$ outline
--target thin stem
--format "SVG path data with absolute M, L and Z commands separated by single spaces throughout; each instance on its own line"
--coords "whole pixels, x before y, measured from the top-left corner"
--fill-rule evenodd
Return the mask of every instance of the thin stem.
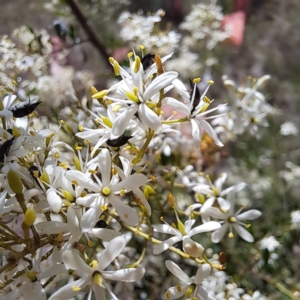
M 106 65 L 110 70 L 111 66 L 108 60 L 111 55 L 110 51 L 106 46 L 102 40 L 101 40 L 94 27 L 90 20 L 86 17 L 80 6 L 78 2 L 74 0 L 66 0 L 66 2 L 69 6 L 86 33 L 89 38 L 91 42 L 95 47 L 103 58 L 104 58 Z

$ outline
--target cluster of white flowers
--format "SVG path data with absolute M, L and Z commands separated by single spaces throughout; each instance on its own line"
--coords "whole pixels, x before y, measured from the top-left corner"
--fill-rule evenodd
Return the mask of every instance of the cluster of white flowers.
M 118 23 L 121 27 L 120 33 L 120 37 L 125 41 L 130 42 L 130 46 L 139 45 L 144 45 L 148 49 L 152 49 L 153 52 L 159 50 L 161 54 L 165 54 L 173 51 L 179 46 L 179 42 L 181 38 L 181 34 L 172 30 L 163 30 L 158 27 L 159 22 L 164 14 L 164 10 L 158 10 L 155 14 L 151 15 L 144 16 L 142 12 L 137 13 L 139 14 L 134 14 L 127 12 L 123 12 L 118 19 Z
M 223 14 L 221 10 L 221 6 L 217 5 L 216 0 L 212 0 L 209 4 L 201 3 L 193 6 L 190 13 L 186 17 L 185 22 L 181 23 L 180 28 L 189 32 L 189 34 L 183 38 L 183 44 L 188 46 L 192 48 L 200 42 L 204 43 L 207 49 L 211 50 L 219 43 L 223 41 L 229 37 L 231 33 L 231 28 L 222 28 Z
M 275 114 L 277 111 L 267 101 L 266 97 L 259 91 L 270 78 L 269 74 L 257 79 L 259 80 L 249 77 L 243 86 L 238 86 L 226 76 L 223 77 L 223 83 L 228 91 L 228 104 L 226 107 L 222 107 L 221 112 L 226 112 L 226 117 L 221 117 L 214 120 L 213 124 L 219 128 L 215 130 L 219 133 L 223 133 L 223 140 L 231 140 L 233 137 L 244 134 L 246 132 L 258 138 L 261 136 L 260 131 L 260 127 L 268 127 L 268 122 L 266 118 L 269 115 Z
M 156 257 L 166 251 L 170 251 L 193 263 L 196 268 L 193 276 L 186 274 L 176 262 L 165 260 L 165 267 L 182 282 L 169 288 L 164 293 L 165 299 L 175 299 L 184 295 L 189 299 L 209 300 L 216 299 L 207 291 L 203 281 L 210 276 L 212 269 L 224 270 L 225 263 L 215 264 L 205 256 L 205 246 L 196 241 L 196 236 L 210 234 L 214 243 L 220 242 L 227 231 L 233 239 L 233 228 L 241 238 L 248 242 L 253 242 L 254 238 L 242 221 L 257 219 L 262 213 L 254 208 L 241 214 L 242 208 L 235 212 L 236 193 L 245 187 L 245 183 L 239 183 L 227 188 L 223 188 L 227 176 L 224 172 L 212 183 L 210 179 L 189 168 L 169 172 L 167 168 L 156 166 L 156 154 L 166 152 L 169 156 L 177 148 L 172 146 L 172 136 L 177 135 L 181 122 L 190 127 L 194 148 L 199 148 L 204 131 L 219 148 L 223 146 L 209 120 L 217 117 L 211 114 L 225 105 L 210 108 L 211 101 L 206 94 L 213 82 L 209 81 L 201 95 L 197 86 L 199 78 L 189 81 L 189 89 L 178 77 L 178 72 L 164 70 L 163 63 L 173 55 L 162 56 L 150 53 L 140 57 L 134 53 L 128 53 L 129 65 L 128 71 L 121 67 L 115 59 L 109 58 L 115 74 L 121 76 L 121 80 L 106 90 L 97 91 L 95 87 L 91 87 L 93 101 L 89 107 L 80 107 L 78 114 L 72 121 L 63 121 L 57 129 L 40 129 L 34 111 L 41 101 L 28 101 L 17 103 L 17 96 L 10 92 L 0 103 L 0 115 L 2 122 L 0 152 L 0 247 L 6 254 L 0 269 L 0 288 L 2 299 L 46 299 L 46 294 L 51 295 L 49 299 L 70 299 L 76 296 L 99 299 L 111 298 L 118 299 L 121 286 L 133 282 L 143 289 L 146 285 L 141 281 L 152 262 L 143 259 L 149 246 Z M 163 187 L 168 183 L 167 176 L 174 176 L 173 182 L 194 193 L 197 202 L 188 207 L 185 212 L 178 209 L 176 198 Z M 153 205 L 164 207 L 168 202 L 176 215 L 177 224 L 168 225 L 168 215 L 159 217 L 163 224 L 157 224 L 152 218 Z M 141 252 L 129 246 L 132 232 L 146 241 Z M 78 143 L 59 140 L 59 131 L 62 126 Z M 163 233 L 173 236 L 167 240 L 156 239 Z M 199 224 L 199 211 L 204 224 Z M 184 223 L 180 220 L 179 213 L 186 219 Z M 161 189 L 161 195 L 156 194 L 156 189 Z M 77 121 L 78 132 L 73 128 Z M 172 111 L 171 115 L 165 116 L 167 111 Z
M 290 188 L 294 186 L 298 186 L 300 181 L 300 167 L 297 165 L 289 161 L 288 160 L 285 164 L 285 166 L 290 170 L 284 170 L 280 171 L 278 175 L 285 180 L 288 188 Z

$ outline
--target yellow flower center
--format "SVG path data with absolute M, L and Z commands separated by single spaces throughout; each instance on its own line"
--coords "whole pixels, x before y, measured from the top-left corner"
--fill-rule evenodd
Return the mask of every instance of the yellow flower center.
M 102 188 L 102 193 L 106 196 L 108 196 L 109 195 L 111 191 L 109 187 L 107 186 L 106 186 Z

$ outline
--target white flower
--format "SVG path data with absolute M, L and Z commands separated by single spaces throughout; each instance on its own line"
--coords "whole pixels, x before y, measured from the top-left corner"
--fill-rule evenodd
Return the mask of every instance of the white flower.
M 222 173 L 215 181 L 213 185 L 207 176 L 208 183 L 201 184 L 201 183 L 193 188 L 194 191 L 199 194 L 208 195 L 208 200 L 207 198 L 203 205 L 197 203 L 190 206 L 190 210 L 194 210 L 199 207 L 201 207 L 200 211 L 201 213 L 202 221 L 205 222 L 210 221 L 209 216 L 205 213 L 209 207 L 212 207 L 216 200 L 220 208 L 223 212 L 227 212 L 230 207 L 230 202 L 224 198 L 227 195 L 232 191 L 237 192 L 243 189 L 247 185 L 242 182 L 227 188 L 223 190 L 223 186 L 227 178 L 227 173 Z
M 291 212 L 291 218 L 292 228 L 300 228 L 300 210 L 295 211 Z
M 157 255 L 165 251 L 170 247 L 179 241 L 183 241 L 183 248 L 186 253 L 192 256 L 197 257 L 202 256 L 204 249 L 201 245 L 191 240 L 190 237 L 200 233 L 208 232 L 216 230 L 222 226 L 217 222 L 213 221 L 197 226 L 192 229 L 192 227 L 196 221 L 195 219 L 188 219 L 184 224 L 181 222 L 176 213 L 178 224 L 178 229 L 173 227 L 167 223 L 163 224 L 155 225 L 153 227 L 156 232 L 164 233 L 169 234 L 174 236 L 153 247 L 153 254 Z
M 194 286 L 193 292 L 190 293 L 190 298 L 195 298 L 199 300 L 214 300 L 215 298 L 209 295 L 201 286 L 202 281 L 209 277 L 211 270 L 211 268 L 209 264 L 200 265 L 195 276 L 191 277 L 187 276 L 184 272 L 178 265 L 168 259 L 165 263 L 168 270 L 176 277 L 181 280 L 182 284 L 169 288 L 165 293 L 165 299 L 175 299 L 184 296 L 189 287 Z
M 117 211 L 121 219 L 130 225 L 135 226 L 138 224 L 139 220 L 136 210 L 125 204 L 115 193 L 120 194 L 122 190 L 125 191 L 130 191 L 136 189 L 145 184 L 148 180 L 144 174 L 136 174 L 130 175 L 125 179 L 119 182 L 119 176 L 116 174 L 111 177 L 112 165 L 110 153 L 107 149 L 103 149 L 98 156 L 98 166 L 101 173 L 101 179 L 97 176 L 97 172 L 94 172 L 93 177 L 96 182 L 93 181 L 88 175 L 76 170 L 67 171 L 65 176 L 72 182 L 92 192 L 82 197 L 76 198 L 76 203 L 90 208 L 90 217 L 94 220 L 98 219 L 102 211 L 97 208 L 103 205 L 111 204 Z
M 143 84 L 143 66 L 138 56 L 136 58 L 131 67 L 131 75 L 126 74 L 127 78 L 123 75 L 123 83 L 118 85 L 118 92 L 122 97 L 122 99 L 115 98 L 107 95 L 106 98 L 115 102 L 129 104 L 126 108 L 116 119 L 113 124 L 112 130 L 112 134 L 117 137 L 123 134 L 127 127 L 130 121 L 137 112 L 139 117 L 139 118 L 142 123 L 157 132 L 161 127 L 161 122 L 160 118 L 149 106 L 153 105 L 158 99 L 159 95 L 159 91 L 163 90 L 171 84 L 173 80 L 177 78 L 178 74 L 177 72 L 166 72 L 158 76 L 146 87 Z M 125 98 L 127 100 L 121 100 Z
M 200 97 L 200 95 L 196 83 L 193 83 L 193 90 L 190 96 L 183 84 L 180 80 L 173 80 L 173 84 L 177 91 L 183 98 L 186 104 L 181 102 L 176 99 L 169 97 L 163 98 L 163 104 L 170 106 L 175 109 L 185 114 L 191 123 L 192 127 L 192 134 L 194 142 L 195 147 L 199 149 L 201 138 L 201 129 L 207 132 L 207 133 L 214 141 L 218 146 L 222 147 L 223 145 L 219 139 L 216 133 L 210 124 L 206 120 L 218 117 L 219 116 L 213 116 L 207 117 L 207 113 L 208 114 L 218 109 L 225 105 L 220 105 L 212 109 L 208 110 L 207 109 L 212 102 L 205 96 L 212 82 L 210 81 L 208 85 L 204 91 Z
M 296 125 L 293 123 L 288 121 L 284 123 L 283 123 L 280 128 L 280 134 L 284 136 L 293 135 L 297 136 L 298 134 L 298 129 Z
M 67 250 L 63 252 L 62 259 L 66 267 L 72 270 L 75 270 L 80 279 L 69 283 L 54 293 L 49 299 L 50 300 L 70 299 L 78 294 L 83 289 L 86 287 L 93 290 L 96 299 L 106 299 L 106 290 L 115 300 L 115 295 L 112 293 L 107 280 L 130 282 L 133 282 L 139 280 L 143 277 L 145 270 L 143 267 L 122 269 L 113 271 L 104 271 L 121 252 L 122 252 L 126 245 L 126 241 L 123 235 L 112 239 L 102 253 L 99 255 L 99 259 L 91 262 L 91 266 L 87 265 L 76 250 Z
M 253 220 L 261 216 L 262 213 L 258 210 L 254 209 L 247 211 L 243 213 L 239 213 L 245 208 L 243 207 L 236 212 L 234 212 L 235 202 L 235 194 L 233 190 L 228 194 L 227 198 L 230 202 L 231 206 L 228 212 L 226 213 L 221 212 L 220 210 L 214 207 L 211 207 L 206 211 L 211 217 L 222 220 L 221 223 L 223 224 L 221 228 L 212 233 L 212 242 L 216 243 L 220 242 L 228 229 L 230 230 L 229 237 L 233 237 L 232 229 L 233 227 L 241 238 L 248 242 L 253 242 L 254 240 L 253 236 L 244 228 L 245 224 L 240 221 L 247 220 Z
M 270 252 L 274 252 L 276 248 L 280 247 L 281 244 L 276 240 L 274 236 L 264 237 L 260 242 L 260 249 L 262 250 L 266 249 Z

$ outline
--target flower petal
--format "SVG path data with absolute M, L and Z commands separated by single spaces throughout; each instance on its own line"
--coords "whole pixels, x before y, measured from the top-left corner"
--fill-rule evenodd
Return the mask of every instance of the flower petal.
M 225 234 L 228 229 L 229 225 L 228 223 L 224 223 L 222 227 L 216 231 L 213 232 L 211 236 L 212 242 L 215 243 L 219 243 L 221 241 Z
M 172 274 L 183 282 L 187 284 L 191 284 L 193 281 L 177 264 L 170 260 L 166 260 L 165 263 L 165 264 L 167 268 Z
M 214 141 L 217 146 L 222 147 L 224 146 L 222 142 L 219 139 L 216 133 L 212 127 L 207 121 L 203 120 L 199 120 L 201 126 Z
M 75 181 L 79 184 L 78 185 L 87 189 L 94 192 L 99 192 L 100 190 L 100 189 L 99 185 L 95 184 L 93 180 L 89 177 L 89 175 L 79 171 L 75 170 L 70 170 L 65 173 L 66 178 L 70 181 Z
M 112 229 L 100 228 L 92 228 L 89 233 L 95 236 L 104 241 L 109 242 L 116 237 L 121 235 L 121 233 L 116 231 Z
M 126 245 L 126 241 L 124 237 L 125 236 L 120 236 L 113 239 L 109 242 L 107 246 L 102 253 L 99 261 L 98 268 L 99 271 L 103 271 L 118 255 L 122 252 Z
M 101 172 L 101 174 L 102 182 L 103 186 L 109 186 L 110 181 L 111 169 L 111 157 L 110 153 L 108 149 L 103 149 L 98 156 L 98 161 Z
M 154 231 L 158 232 L 163 233 L 179 236 L 182 236 L 178 229 L 174 228 L 168 224 L 159 224 L 157 225 L 153 225 L 153 227 Z
M 199 233 L 214 231 L 220 228 L 221 228 L 221 226 L 219 222 L 214 221 L 210 221 L 210 222 L 205 223 L 198 226 L 194 228 L 190 231 L 188 235 L 191 236 L 192 236 Z
M 83 215 L 80 221 L 80 227 L 82 232 L 84 233 L 90 231 L 95 225 L 99 220 L 99 218 L 102 212 L 101 208 L 99 206 L 95 206 L 88 209 Z
M 83 259 L 81 258 L 76 250 L 73 251 L 69 250 L 65 250 L 62 254 L 62 259 L 65 265 L 68 269 L 76 270 L 80 270 L 80 272 L 82 272 L 88 275 L 92 275 L 94 271 L 94 269 L 87 265 Z
M 129 123 L 133 116 L 137 111 L 138 109 L 138 105 L 136 104 L 132 104 L 130 107 L 126 108 L 126 110 L 119 115 L 115 120 L 113 124 L 112 131 L 113 136 L 114 134 L 114 138 L 116 138 L 122 135 L 126 129 Z
M 251 233 L 248 232 L 245 228 L 240 225 L 236 223 L 234 223 L 233 226 L 236 231 L 241 238 L 250 243 L 254 242 L 254 238 Z
M 205 264 L 200 265 L 197 271 L 196 275 L 194 279 L 194 283 L 198 285 L 199 284 L 205 279 L 210 276 L 211 268 L 209 264 L 205 263 Z
M 116 281 L 128 282 L 132 282 L 140 280 L 144 275 L 145 271 L 146 270 L 142 267 L 137 267 L 139 268 L 134 268 L 124 269 L 113 271 L 104 271 L 102 272 L 103 278 Z
M 250 210 L 240 214 L 237 216 L 236 217 L 237 220 L 252 220 L 256 219 L 262 215 L 261 211 L 255 209 L 251 209 L 253 210 Z
M 114 192 L 118 192 L 122 190 L 122 189 L 130 191 L 129 190 L 135 189 L 145 184 L 148 180 L 146 176 L 142 174 L 134 174 L 127 177 L 127 178 L 123 180 L 111 187 L 111 191 Z
M 188 116 L 190 115 L 190 111 L 188 107 L 183 103 L 176 99 L 171 97 L 165 97 L 162 102 L 162 104 L 167 105 L 173 108 L 174 109 L 184 113 L 187 117 Z
M 53 294 L 51 296 L 48 300 L 56 300 L 67 299 L 71 299 L 75 296 L 80 292 L 80 290 L 87 286 L 91 282 L 91 278 L 88 276 L 89 277 L 78 279 L 80 280 L 73 281 L 65 285 Z M 78 287 L 79 289 L 73 289 L 74 286 Z
M 165 293 L 165 294 L 168 293 L 168 295 L 167 299 L 177 299 L 183 296 L 186 292 L 189 286 L 190 285 L 179 285 L 180 287 L 180 291 L 178 291 L 178 286 L 170 287 Z M 165 297 L 166 299 L 166 296 Z
M 57 195 L 56 191 L 53 189 L 51 188 L 47 190 L 47 200 L 51 209 L 54 213 L 58 213 L 61 209 L 62 205 L 62 200 L 59 195 Z
M 58 221 L 49 221 L 45 222 L 41 222 L 35 225 L 38 230 L 43 234 L 57 234 L 67 232 L 69 232 L 69 226 L 67 223 L 63 223 Z
M 174 236 L 164 241 L 160 244 L 156 245 L 153 246 L 153 254 L 156 255 L 157 255 L 165 251 L 171 247 L 173 245 L 178 242 L 182 240 L 183 237 L 181 236 Z
M 161 127 L 161 121 L 158 115 L 148 107 L 145 103 L 141 103 L 138 109 L 141 120 L 144 124 L 155 131 L 158 131 Z
M 122 220 L 123 221 L 127 224 L 131 226 L 136 226 L 139 222 L 139 217 L 136 210 L 128 205 L 126 204 L 116 196 L 110 195 L 109 198 L 110 203 L 113 205 Z
M 192 135 L 194 143 L 194 145 L 196 148 L 197 150 L 200 146 L 201 136 L 199 125 L 199 124 L 198 120 L 193 119 L 189 120 L 191 121 L 192 129 Z
M 156 77 L 149 85 L 144 93 L 143 97 L 145 101 L 151 99 L 152 96 L 167 86 L 172 83 L 172 81 L 178 77 L 178 73 L 173 71 L 169 71 L 171 72 L 166 72 Z

